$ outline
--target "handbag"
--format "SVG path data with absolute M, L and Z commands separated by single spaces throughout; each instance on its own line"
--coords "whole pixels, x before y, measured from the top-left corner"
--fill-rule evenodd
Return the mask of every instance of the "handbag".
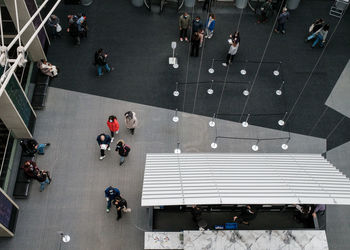
M 57 23 L 56 28 L 56 32 L 58 32 L 58 33 L 62 31 L 62 29 L 61 25 Z

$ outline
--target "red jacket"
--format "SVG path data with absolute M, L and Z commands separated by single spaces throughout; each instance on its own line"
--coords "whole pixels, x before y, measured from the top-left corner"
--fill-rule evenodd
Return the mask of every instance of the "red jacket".
M 116 118 L 115 120 L 114 118 L 113 122 L 110 122 L 108 119 L 107 123 L 108 127 L 109 127 L 110 131 L 114 132 L 119 131 L 119 124 Z

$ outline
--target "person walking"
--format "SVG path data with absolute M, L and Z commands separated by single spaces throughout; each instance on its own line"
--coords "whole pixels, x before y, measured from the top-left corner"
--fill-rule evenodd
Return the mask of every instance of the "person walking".
M 117 145 L 115 151 L 117 151 L 120 156 L 120 164 L 118 165 L 122 165 L 125 161 L 125 157 L 127 157 L 131 149 L 128 145 L 127 146 L 123 140 L 119 140 L 117 143 Z
M 137 120 L 135 112 L 129 111 L 124 114 L 125 118 L 125 124 L 127 128 L 131 133 L 133 135 L 137 126 L 138 122 L 138 120 Z
M 199 32 L 195 32 L 192 37 L 191 42 L 191 54 L 189 55 L 194 56 L 198 57 L 199 53 L 200 41 L 200 37 L 198 33 Z
M 184 14 L 179 17 L 179 25 L 180 35 L 180 39 L 181 43 L 185 38 L 185 41 L 189 41 L 188 39 L 187 32 L 190 27 L 191 23 L 191 19 L 190 15 L 186 12 Z
M 230 64 L 231 64 L 233 59 L 237 52 L 239 47 L 239 42 L 238 44 L 237 40 L 233 40 L 233 41 L 229 49 L 228 53 L 226 57 L 226 62 L 221 64 L 225 67 L 226 67 Z
M 106 150 L 110 150 L 111 137 L 103 133 L 97 136 L 97 141 L 100 148 L 100 154 L 101 154 L 99 159 L 102 160 L 105 158 L 105 152 Z
M 45 171 L 45 170 L 43 171 L 39 171 L 36 176 L 36 180 L 40 183 L 40 192 L 42 192 L 45 188 L 45 184 L 50 184 L 52 180 L 50 175 L 49 171 Z
M 107 202 L 107 206 L 106 211 L 108 214 L 110 211 L 111 205 L 116 199 L 120 197 L 120 193 L 119 189 L 111 186 L 110 186 L 105 189 L 105 197 Z
M 122 216 L 122 212 L 131 212 L 131 209 L 129 208 L 127 208 L 127 202 L 124 198 L 123 199 L 120 195 L 114 202 L 115 205 L 117 210 L 117 216 L 116 220 L 118 221 Z
M 49 18 L 47 23 L 50 28 L 51 34 L 53 39 L 54 38 L 61 38 L 60 32 L 62 31 L 62 28 L 60 24 L 60 20 L 57 16 L 52 14 Z
M 197 33 L 201 30 L 203 29 L 203 24 L 200 18 L 200 16 L 198 16 L 193 20 L 192 29 L 192 34 L 196 33 L 197 31 Z
M 277 27 L 274 31 L 277 33 L 278 33 L 282 32 L 280 33 L 284 34 L 286 33 L 285 28 L 285 26 L 289 18 L 289 14 L 290 15 L 286 7 L 284 7 L 281 14 L 279 16 L 277 20 Z
M 99 50 L 95 52 L 95 65 L 97 65 L 98 77 L 102 76 L 103 74 L 103 69 L 104 67 L 106 71 L 109 72 L 113 71 L 114 69 L 113 67 L 109 67 L 108 62 L 107 64 L 107 59 L 108 55 L 105 53 L 104 52 L 102 48 L 99 49 Z
M 206 34 L 205 38 L 209 38 L 208 39 L 212 38 L 215 26 L 215 22 L 216 23 L 214 14 L 210 14 L 208 19 L 206 23 Z
M 321 42 L 320 46 L 323 47 L 325 42 L 326 42 L 326 38 L 328 34 L 329 28 L 330 27 L 329 24 L 325 24 L 323 27 L 311 35 L 306 39 L 306 42 L 310 41 L 310 40 L 315 38 L 315 40 L 312 45 L 312 49 L 313 48 L 320 42 Z
M 111 135 L 111 144 L 114 140 L 114 134 L 118 134 L 119 132 L 119 122 L 117 121 L 117 117 L 113 115 L 109 116 L 109 117 L 107 121 L 107 125 L 110 131 Z

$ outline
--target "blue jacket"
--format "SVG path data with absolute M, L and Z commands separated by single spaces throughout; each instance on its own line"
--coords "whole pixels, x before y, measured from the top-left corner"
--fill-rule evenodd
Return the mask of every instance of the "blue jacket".
M 215 27 L 215 18 L 210 24 L 211 25 L 207 28 L 211 31 L 213 31 Z M 209 18 L 206 23 L 206 28 L 208 26 L 209 20 Z
M 109 200 L 114 200 L 115 198 L 120 196 L 120 192 L 119 189 L 115 188 L 114 188 L 111 186 L 110 186 L 106 188 L 105 191 L 105 197 L 111 199 Z
M 111 137 L 108 135 L 104 134 L 100 134 L 97 138 L 97 141 L 99 145 L 104 144 L 105 144 L 109 145 L 111 142 Z M 104 135 L 105 136 L 105 140 L 103 142 L 100 138 L 101 135 Z

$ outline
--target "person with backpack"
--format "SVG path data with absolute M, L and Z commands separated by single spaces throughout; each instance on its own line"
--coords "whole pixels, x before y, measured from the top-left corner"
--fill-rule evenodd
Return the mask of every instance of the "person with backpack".
M 107 125 L 110 131 L 111 135 L 111 144 L 114 140 L 114 134 L 118 134 L 119 132 L 119 122 L 117 121 L 117 117 L 113 115 L 109 116 L 109 117 L 107 121 Z
M 127 128 L 131 133 L 133 135 L 135 131 L 135 129 L 138 123 L 138 120 L 137 120 L 135 112 L 129 111 L 124 114 L 125 118 L 125 124 Z
M 120 156 L 120 167 L 125 161 L 125 157 L 127 157 L 131 149 L 128 145 L 127 146 L 123 140 L 119 140 L 117 143 L 116 149 L 115 149 L 118 153 Z
M 99 50 L 95 52 L 95 65 L 97 65 L 98 77 L 102 76 L 103 74 L 102 70 L 103 70 L 104 67 L 106 71 L 109 72 L 113 71 L 115 69 L 112 67 L 110 68 L 107 62 L 107 56 L 109 56 L 105 53 L 104 52 L 102 48 L 99 49 Z
M 49 171 L 45 171 L 46 170 L 42 171 L 39 171 L 36 176 L 35 178 L 40 184 L 40 192 L 42 192 L 44 190 L 45 186 L 45 184 L 50 184 L 52 180 L 51 176 L 50 175 Z
M 131 209 L 129 208 L 127 208 L 127 201 L 123 198 L 120 196 L 116 199 L 115 198 L 114 205 L 116 206 L 117 212 L 117 216 L 116 220 L 118 221 L 122 216 L 122 212 L 131 212 Z
M 29 160 L 24 163 L 24 164 L 21 168 L 23 169 L 26 176 L 30 179 L 35 179 L 37 175 L 40 171 L 40 170 L 37 166 L 37 164 L 33 161 Z
M 105 189 L 105 197 L 107 202 L 107 206 L 106 211 L 108 213 L 110 212 L 110 208 L 113 201 L 113 204 L 115 200 L 120 197 L 120 193 L 119 189 L 111 186 L 110 186 Z
M 100 148 L 100 154 L 101 154 L 99 159 L 102 160 L 105 158 L 105 152 L 106 150 L 110 150 L 111 137 L 103 133 L 97 136 L 97 141 Z

